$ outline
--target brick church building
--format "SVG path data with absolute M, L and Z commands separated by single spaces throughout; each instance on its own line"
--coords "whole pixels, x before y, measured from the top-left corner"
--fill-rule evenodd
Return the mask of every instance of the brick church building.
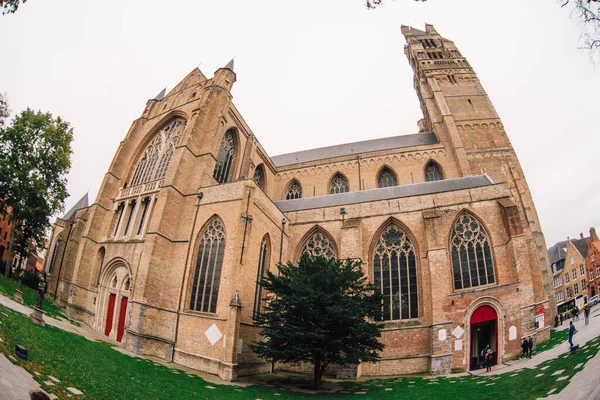
M 94 202 L 75 210 L 55 225 L 45 267 L 50 274 L 49 293 L 56 296 L 71 317 L 116 340 L 133 353 L 155 356 L 232 380 L 239 376 L 270 371 L 270 363 L 257 357 L 247 345 L 262 338 L 251 317 L 263 307 L 258 278 L 281 262 L 296 262 L 302 253 L 362 260 L 365 273 L 383 295 L 384 328 L 381 340 L 385 346 L 380 361 L 346 368 L 332 367 L 327 373 L 343 377 L 443 372 L 478 369 L 477 354 L 489 343 L 499 364 L 519 354 L 522 337 L 532 335 L 540 342 L 549 338 L 549 326 L 556 309 L 545 241 L 526 179 L 501 121 L 474 70 L 452 41 L 440 36 L 431 24 L 423 31 L 403 25 L 404 51 L 414 71 L 414 85 L 423 113 L 418 133 L 337 145 L 270 157 L 232 102 L 231 90 L 237 78 L 232 61 L 209 78 L 196 68 L 173 89 L 148 101 L 120 144 Z M 297 370 L 302 368 L 277 364 L 274 369 Z

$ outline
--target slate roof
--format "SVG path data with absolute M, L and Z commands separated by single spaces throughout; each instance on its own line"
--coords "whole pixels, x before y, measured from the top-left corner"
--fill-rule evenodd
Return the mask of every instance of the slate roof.
M 548 251 L 550 263 L 551 265 L 557 262 L 566 258 L 567 241 L 566 240 L 557 243 L 549 248 Z M 584 258 L 587 257 L 588 249 L 588 245 L 587 238 L 582 239 L 571 239 L 571 241 Z
M 231 59 L 228 63 L 224 68 L 226 69 L 230 69 L 233 73 L 234 69 L 234 59 Z
M 310 197 L 298 199 L 275 201 L 274 204 L 283 212 L 289 212 L 362 203 L 376 201 L 393 199 L 460 190 L 492 185 L 494 182 L 488 175 L 484 175 L 464 177 L 460 178 L 390 187 L 321 196 Z
M 88 195 L 88 193 L 87 193 L 60 219 L 67 220 L 78 210 L 82 208 L 85 208 L 89 206 Z
M 588 238 L 583 238 L 585 239 L 575 239 L 571 240 L 574 245 L 580 253 L 581 254 L 583 258 L 587 257 L 588 251 Z
M 432 132 L 422 133 L 382 138 L 318 148 L 270 157 L 276 167 L 278 167 L 336 157 L 391 149 L 424 145 L 439 144 L 436 135 Z
M 165 86 L 154 99 L 158 101 L 160 101 L 165 98 L 166 92 L 166 88 Z

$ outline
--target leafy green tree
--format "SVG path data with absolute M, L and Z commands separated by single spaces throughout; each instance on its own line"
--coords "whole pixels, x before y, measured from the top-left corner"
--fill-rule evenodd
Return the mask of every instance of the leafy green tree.
M 368 283 L 362 269 L 360 260 L 329 260 L 323 257 L 312 258 L 307 255 L 303 255 L 297 266 L 290 263 L 286 265 L 279 265 L 279 275 L 268 272 L 260 283 L 267 294 L 264 312 L 255 317 L 255 323 L 262 328 L 261 333 L 266 340 L 251 345 L 252 350 L 269 360 L 295 364 L 302 362 L 312 363 L 314 367 L 313 383 L 316 390 L 320 387 L 323 372 L 329 364 L 346 365 L 374 361 L 379 358 L 378 353 L 384 346 L 377 340 L 381 335 L 381 324 L 372 321 L 382 319 L 381 296 L 374 291 L 374 286 Z
M 14 247 L 22 257 L 27 257 L 30 246 L 42 243 L 46 230 L 50 225 L 50 217 L 62 209 L 67 196 L 66 177 L 71 165 L 71 143 L 73 139 L 73 131 L 69 123 L 59 117 L 55 118 L 49 113 L 35 112 L 29 108 L 19 114 L 8 127 L 0 127 L 0 197 L 12 210 L 10 216 L 12 223 L 11 236 L 6 260 L 11 260 Z M 5 275 L 10 276 L 10 268 L 6 268 Z
M 2 14 L 6 14 L 15 13 L 21 3 L 24 3 L 28 0 L 0 0 L 0 7 L 2 10 Z

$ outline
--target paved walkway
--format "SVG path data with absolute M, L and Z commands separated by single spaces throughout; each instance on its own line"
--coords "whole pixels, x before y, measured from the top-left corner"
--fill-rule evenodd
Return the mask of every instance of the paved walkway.
M 40 390 L 40 386 L 26 370 L 16 365 L 12 364 L 10 360 L 0 353 L 0 400 L 26 400 L 30 399 L 29 392 L 35 390 Z

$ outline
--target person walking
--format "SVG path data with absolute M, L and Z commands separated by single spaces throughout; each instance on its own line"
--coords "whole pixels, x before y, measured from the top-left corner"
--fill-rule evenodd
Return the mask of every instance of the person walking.
M 528 340 L 528 355 L 527 355 L 530 360 L 532 357 L 533 344 L 533 340 L 531 336 L 530 336 Z
M 524 338 L 522 343 L 521 345 L 522 349 L 522 353 L 520 357 L 521 360 L 523 357 L 527 357 L 528 351 L 528 342 L 526 338 Z
M 490 372 L 491 370 L 493 358 L 493 353 L 491 349 L 489 343 L 486 347 L 486 372 Z
M 573 347 L 573 343 L 572 339 L 574 334 L 576 330 L 574 325 L 572 321 L 570 321 L 569 324 L 568 341 L 570 345 L 570 349 L 571 348 Z
M 559 319 L 558 315 L 556 315 L 554 320 L 555 320 L 554 328 L 555 326 L 555 328 L 558 327 L 559 323 Z
M 587 325 L 589 324 L 589 320 L 590 310 L 589 304 L 585 304 L 587 305 L 584 308 L 584 315 L 585 325 Z
M 562 325 L 563 321 L 563 315 L 561 312 L 560 317 L 560 325 Z

